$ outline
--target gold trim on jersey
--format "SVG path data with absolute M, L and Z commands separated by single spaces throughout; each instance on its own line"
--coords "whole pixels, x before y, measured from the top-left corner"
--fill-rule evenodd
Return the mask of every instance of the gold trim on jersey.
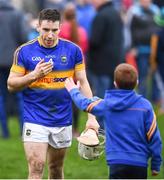
M 25 74 L 26 71 L 25 68 L 17 65 L 13 64 L 11 68 L 11 71 L 13 72 L 22 73 L 20 74 Z
M 75 67 L 75 71 L 80 71 L 85 69 L 85 64 L 83 63 L 81 64 L 77 64 Z
M 61 89 L 65 87 L 64 85 L 66 78 L 70 77 L 74 77 L 74 70 L 70 70 L 68 71 L 58 71 L 56 72 L 54 71 L 46 75 L 45 77 L 41 78 L 34 82 L 30 85 L 28 86 L 31 88 L 49 89 Z

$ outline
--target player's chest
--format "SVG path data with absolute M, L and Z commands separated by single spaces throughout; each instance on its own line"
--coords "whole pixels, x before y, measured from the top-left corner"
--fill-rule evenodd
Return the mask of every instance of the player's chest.
M 53 69 L 54 70 L 66 70 L 74 68 L 75 64 L 75 58 L 68 50 L 67 52 L 65 51 L 50 50 L 48 51 L 39 50 L 34 52 L 28 53 L 30 54 L 26 57 L 28 58 L 26 62 L 27 62 L 28 69 L 30 70 L 34 69 L 38 62 L 44 59 L 45 62 L 52 61 L 54 66 Z

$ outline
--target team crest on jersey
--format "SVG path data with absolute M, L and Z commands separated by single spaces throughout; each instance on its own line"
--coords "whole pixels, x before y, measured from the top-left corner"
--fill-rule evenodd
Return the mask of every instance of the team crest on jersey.
M 31 131 L 32 130 L 28 129 L 26 131 L 26 136 L 30 136 L 31 135 Z
M 68 63 L 67 58 L 65 55 L 61 55 L 61 64 L 66 65 Z

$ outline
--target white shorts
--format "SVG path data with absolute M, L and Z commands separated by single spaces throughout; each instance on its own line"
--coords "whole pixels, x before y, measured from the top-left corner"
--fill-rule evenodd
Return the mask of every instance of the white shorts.
M 63 148 L 70 147 L 72 142 L 72 125 L 64 127 L 48 127 L 36 124 L 30 123 L 24 123 L 23 130 L 23 132 L 22 136 L 23 142 L 38 142 L 47 143 L 51 145 L 53 147 L 59 149 L 59 148 Z

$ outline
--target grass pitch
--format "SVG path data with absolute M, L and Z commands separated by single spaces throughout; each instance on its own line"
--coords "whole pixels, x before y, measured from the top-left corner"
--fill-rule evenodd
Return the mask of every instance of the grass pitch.
M 27 164 L 21 139 L 17 118 L 13 117 L 9 119 L 9 124 L 11 137 L 8 139 L 4 139 L 0 138 L 0 179 L 27 179 L 28 172 L 27 171 Z M 73 142 L 72 147 L 68 149 L 67 156 L 65 160 L 65 165 L 64 169 L 65 175 L 65 179 L 107 179 L 108 177 L 108 168 L 106 164 L 105 158 L 104 154 L 100 159 L 94 161 L 90 161 L 84 160 L 80 158 L 77 152 L 77 142 L 74 138 Z M 163 141 L 164 143 L 164 133 L 163 129 L 164 125 L 164 116 L 157 116 L 158 121 L 158 125 L 160 130 Z M 80 131 L 82 131 L 85 126 L 86 115 L 85 113 L 81 113 L 80 122 Z M 149 170 L 149 179 L 164 179 L 164 175 L 163 166 L 159 175 L 154 177 L 151 176 Z M 47 167 L 45 167 L 45 169 L 44 178 L 47 179 Z M 164 152 L 163 150 L 163 154 L 164 156 Z

